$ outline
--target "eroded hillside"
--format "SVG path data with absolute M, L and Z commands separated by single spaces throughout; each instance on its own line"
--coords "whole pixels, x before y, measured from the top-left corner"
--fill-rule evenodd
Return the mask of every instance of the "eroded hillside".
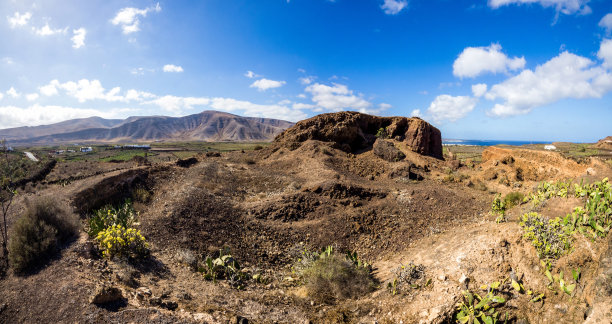
M 202 154 L 191 160 L 136 166 L 55 184 L 18 196 L 11 214 L 11 225 L 26 208 L 26 202 L 41 196 L 51 197 L 74 215 L 78 213 L 85 228 L 50 261 L 25 275 L 8 272 L 0 282 L 1 321 L 18 322 L 276 323 L 455 323 L 461 303 L 476 313 L 486 310 L 486 316 L 517 323 L 573 323 L 585 321 L 596 323 L 610 320 L 610 253 L 607 237 L 588 237 L 577 231 L 571 234 L 571 248 L 558 258 L 542 260 L 532 243 L 523 237 L 522 214 L 535 211 L 547 218 L 562 217 L 585 204 L 586 197 L 575 198 L 575 188 L 563 195 L 537 196 L 540 182 L 574 181 L 596 182 L 612 175 L 609 164 L 594 158 L 580 164 L 557 153 L 540 150 L 492 147 L 482 152 L 482 162 L 443 156 L 440 131 L 420 119 L 377 117 L 354 113 L 320 115 L 300 123 L 278 136 L 273 144 L 260 150 Z M 96 240 L 85 232 L 92 226 L 85 220 L 107 204 L 119 205 L 130 197 L 138 214 L 132 226 L 145 236 L 150 254 L 145 258 L 104 258 Z M 214 263 L 224 249 L 241 267 L 237 273 L 228 268 L 235 263 L 224 263 L 223 273 L 212 281 L 208 255 Z M 491 210 L 496 194 L 520 193 L 528 198 L 503 206 L 503 217 Z M 313 275 L 313 263 L 336 259 L 338 269 L 317 270 L 343 280 L 332 284 Z M 575 285 L 569 294 L 559 286 L 561 271 L 568 286 Z M 489 301 L 479 306 L 478 295 Z M 545 271 L 555 276 L 551 285 Z M 94 301 L 101 296 L 110 298 L 105 302 Z M 470 303 L 465 291 L 476 299 Z M 353 252 L 346 262 L 344 253 Z M 579 279 L 571 275 L 579 269 Z

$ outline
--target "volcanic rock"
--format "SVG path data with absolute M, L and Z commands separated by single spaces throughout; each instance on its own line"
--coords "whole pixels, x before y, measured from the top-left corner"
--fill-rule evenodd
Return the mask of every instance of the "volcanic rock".
M 404 142 L 408 148 L 417 153 L 443 159 L 441 133 L 437 128 L 419 118 L 393 117 L 379 117 L 356 112 L 342 111 L 344 112 L 322 114 L 299 122 L 294 126 L 286 130 L 275 138 L 274 142 L 278 145 L 292 149 L 300 147 L 302 143 L 308 140 L 316 140 L 334 143 L 335 147 L 348 152 L 353 152 L 365 149 L 371 148 L 377 139 L 376 135 L 382 133 L 385 137 Z

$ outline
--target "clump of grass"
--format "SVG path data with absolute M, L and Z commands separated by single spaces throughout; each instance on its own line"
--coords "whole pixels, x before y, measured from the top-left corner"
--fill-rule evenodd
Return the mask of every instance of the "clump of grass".
M 513 207 L 522 203 L 525 197 L 525 195 L 519 192 L 512 192 L 507 194 L 504 198 L 505 208 L 509 209 Z
M 134 209 L 130 200 L 126 200 L 125 203 L 118 207 L 108 205 L 100 209 L 95 211 L 93 215 L 88 220 L 88 235 L 93 238 L 97 237 L 98 233 L 106 229 L 115 224 L 123 226 L 125 228 L 129 228 L 135 221 L 137 213 Z
M 37 266 L 46 263 L 51 256 L 56 253 L 60 246 L 74 236 L 78 231 L 78 220 L 74 217 L 70 217 L 65 211 L 58 207 L 56 203 L 49 199 L 42 199 L 36 201 L 30 205 L 22 216 L 15 224 L 13 228 L 13 232 L 9 242 L 9 260 L 11 265 L 15 272 L 20 273 L 26 272 Z
M 300 258 L 294 268 L 302 278 L 306 284 L 306 288 L 308 296 L 320 303 L 332 304 L 339 300 L 359 297 L 375 289 L 376 283 L 372 274 L 372 269 L 370 265 L 359 258 L 356 253 L 348 253 L 344 255 L 335 254 L 333 247 L 329 246 L 322 253 L 303 251 L 303 258 Z

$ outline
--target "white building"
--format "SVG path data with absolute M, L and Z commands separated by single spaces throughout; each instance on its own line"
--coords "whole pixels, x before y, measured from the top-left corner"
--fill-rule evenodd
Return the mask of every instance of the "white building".
M 552 145 L 545 145 L 544 148 L 546 150 L 555 150 L 557 149 L 556 146 Z
M 91 152 L 93 151 L 92 147 L 81 147 L 80 150 L 82 152 Z

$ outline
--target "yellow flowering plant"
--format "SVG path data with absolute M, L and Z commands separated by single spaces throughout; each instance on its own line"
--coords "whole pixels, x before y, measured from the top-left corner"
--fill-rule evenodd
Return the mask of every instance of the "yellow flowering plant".
M 119 224 L 115 224 L 99 232 L 95 238 L 98 243 L 99 248 L 102 253 L 103 257 L 112 258 L 116 256 L 125 257 L 134 257 L 138 258 L 146 256 L 148 253 L 148 244 L 142 234 L 137 230 L 133 228 L 127 228 Z

